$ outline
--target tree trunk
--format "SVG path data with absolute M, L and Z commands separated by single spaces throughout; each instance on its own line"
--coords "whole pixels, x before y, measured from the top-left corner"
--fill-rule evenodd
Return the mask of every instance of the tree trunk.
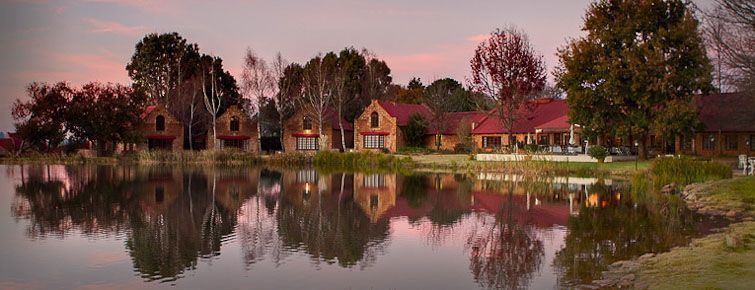
M 319 119 L 318 117 L 319 122 L 318 127 L 318 139 L 319 147 L 320 147 L 318 151 L 321 151 L 326 149 L 327 148 L 326 141 L 323 134 L 323 124 L 322 115 L 321 113 Z
M 281 147 L 281 151 L 285 152 L 284 143 L 284 121 L 283 114 L 281 113 L 279 113 L 279 120 L 280 130 L 279 139 L 279 143 Z
M 648 158 L 647 146 L 646 141 L 646 134 L 640 134 L 638 142 L 638 158 L 641 160 L 647 160 Z

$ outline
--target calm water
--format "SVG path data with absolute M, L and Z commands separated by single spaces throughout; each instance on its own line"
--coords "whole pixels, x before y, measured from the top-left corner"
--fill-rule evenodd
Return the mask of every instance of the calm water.
M 626 182 L 580 178 L 535 178 L 492 174 L 475 176 L 434 174 L 404 176 L 396 174 L 326 173 L 310 169 L 284 170 L 257 168 L 177 168 L 169 167 L 0 165 L 0 288 L 39 289 L 63 288 L 280 289 L 411 289 L 563 288 L 591 281 L 612 262 L 684 244 L 715 224 L 689 213 L 678 198 L 633 191 Z

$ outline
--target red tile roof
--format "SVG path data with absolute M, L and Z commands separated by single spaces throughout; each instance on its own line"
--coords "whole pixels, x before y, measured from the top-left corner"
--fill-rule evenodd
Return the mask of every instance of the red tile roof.
M 570 123 L 568 121 L 568 116 L 564 115 L 543 124 L 536 126 L 535 125 L 535 129 L 541 129 L 545 131 L 555 132 L 558 131 L 569 131 L 570 127 Z
M 567 115 L 568 109 L 565 100 L 549 99 L 541 99 L 530 102 L 527 107 L 520 110 L 518 121 L 513 125 L 513 133 L 523 133 L 534 132 L 537 127 L 545 124 Z M 482 122 L 473 132 L 475 134 L 504 134 L 509 132 L 502 125 L 499 118 L 494 114 Z
M 147 117 L 151 112 L 155 110 L 157 106 L 155 105 L 151 105 L 146 107 L 140 116 L 140 119 L 143 119 Z
M 21 145 L 22 140 L 19 138 L 17 133 L 7 133 L 7 137 L 5 138 L 0 139 L 0 147 L 10 152 L 10 151 L 14 151 L 18 149 Z
M 742 93 L 723 93 L 696 97 L 697 108 L 699 118 L 704 126 L 704 131 L 744 132 L 755 132 L 755 96 L 750 94 Z
M 419 113 L 424 117 L 426 121 L 432 120 L 432 114 L 429 108 L 422 104 L 410 104 L 398 103 L 387 101 L 378 101 L 378 103 L 388 114 L 397 119 L 397 126 L 407 126 L 409 118 L 412 114 Z
M 340 130 L 337 113 L 329 110 L 325 112 L 325 120 L 332 125 L 332 128 L 336 130 Z M 351 123 L 346 120 L 342 118 L 341 117 L 341 122 L 345 131 L 353 131 L 353 127 Z
M 444 120 L 442 135 L 456 135 L 459 126 L 463 122 L 465 126 L 469 127 L 471 132 L 472 123 L 476 123 L 476 126 L 478 126 L 490 115 L 485 112 L 471 111 L 466 112 L 449 112 L 444 114 L 443 122 Z M 435 129 L 432 124 L 427 128 L 426 134 L 435 135 Z

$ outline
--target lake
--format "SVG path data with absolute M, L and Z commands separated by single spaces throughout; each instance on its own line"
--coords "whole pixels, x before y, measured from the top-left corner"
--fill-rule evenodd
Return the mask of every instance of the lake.
M 112 288 L 149 289 L 471 289 L 565 288 L 592 281 L 613 262 L 686 244 L 690 239 L 721 226 L 721 222 L 691 213 L 679 198 L 640 191 L 628 181 L 590 178 L 488 174 L 404 174 L 324 172 L 309 168 L 137 166 L 123 165 L 1 165 L 0 174 L 0 289 L 108 289 Z

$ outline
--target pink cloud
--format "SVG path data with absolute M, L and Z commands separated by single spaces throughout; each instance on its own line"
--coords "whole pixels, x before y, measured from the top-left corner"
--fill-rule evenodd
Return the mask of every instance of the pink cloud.
M 54 69 L 49 69 L 27 70 L 18 72 L 14 74 L 15 78 L 24 83 L 39 81 L 49 82 L 64 81 L 79 84 L 95 81 L 104 82 L 116 82 L 127 83 L 130 81 L 126 72 L 124 62 L 108 51 L 103 51 L 99 53 L 90 54 L 76 53 L 72 54 L 60 53 L 47 53 L 48 57 L 53 65 Z
M 488 39 L 491 36 L 488 34 L 476 34 L 478 35 L 473 35 L 466 38 L 466 40 L 475 43 L 480 43 Z
M 377 57 L 384 59 L 391 69 L 396 81 L 404 84 L 413 77 L 417 76 L 426 82 L 436 78 L 451 77 L 463 82 L 469 66 L 469 61 L 473 55 L 476 43 L 469 41 L 456 41 L 458 42 L 441 44 L 421 52 L 405 54 L 388 54 Z
M 124 35 L 131 36 L 138 36 L 142 34 L 145 30 L 145 28 L 141 26 L 128 26 L 121 23 L 110 21 L 104 21 L 90 18 L 85 20 L 91 27 L 90 32 L 97 33 L 111 33 Z

